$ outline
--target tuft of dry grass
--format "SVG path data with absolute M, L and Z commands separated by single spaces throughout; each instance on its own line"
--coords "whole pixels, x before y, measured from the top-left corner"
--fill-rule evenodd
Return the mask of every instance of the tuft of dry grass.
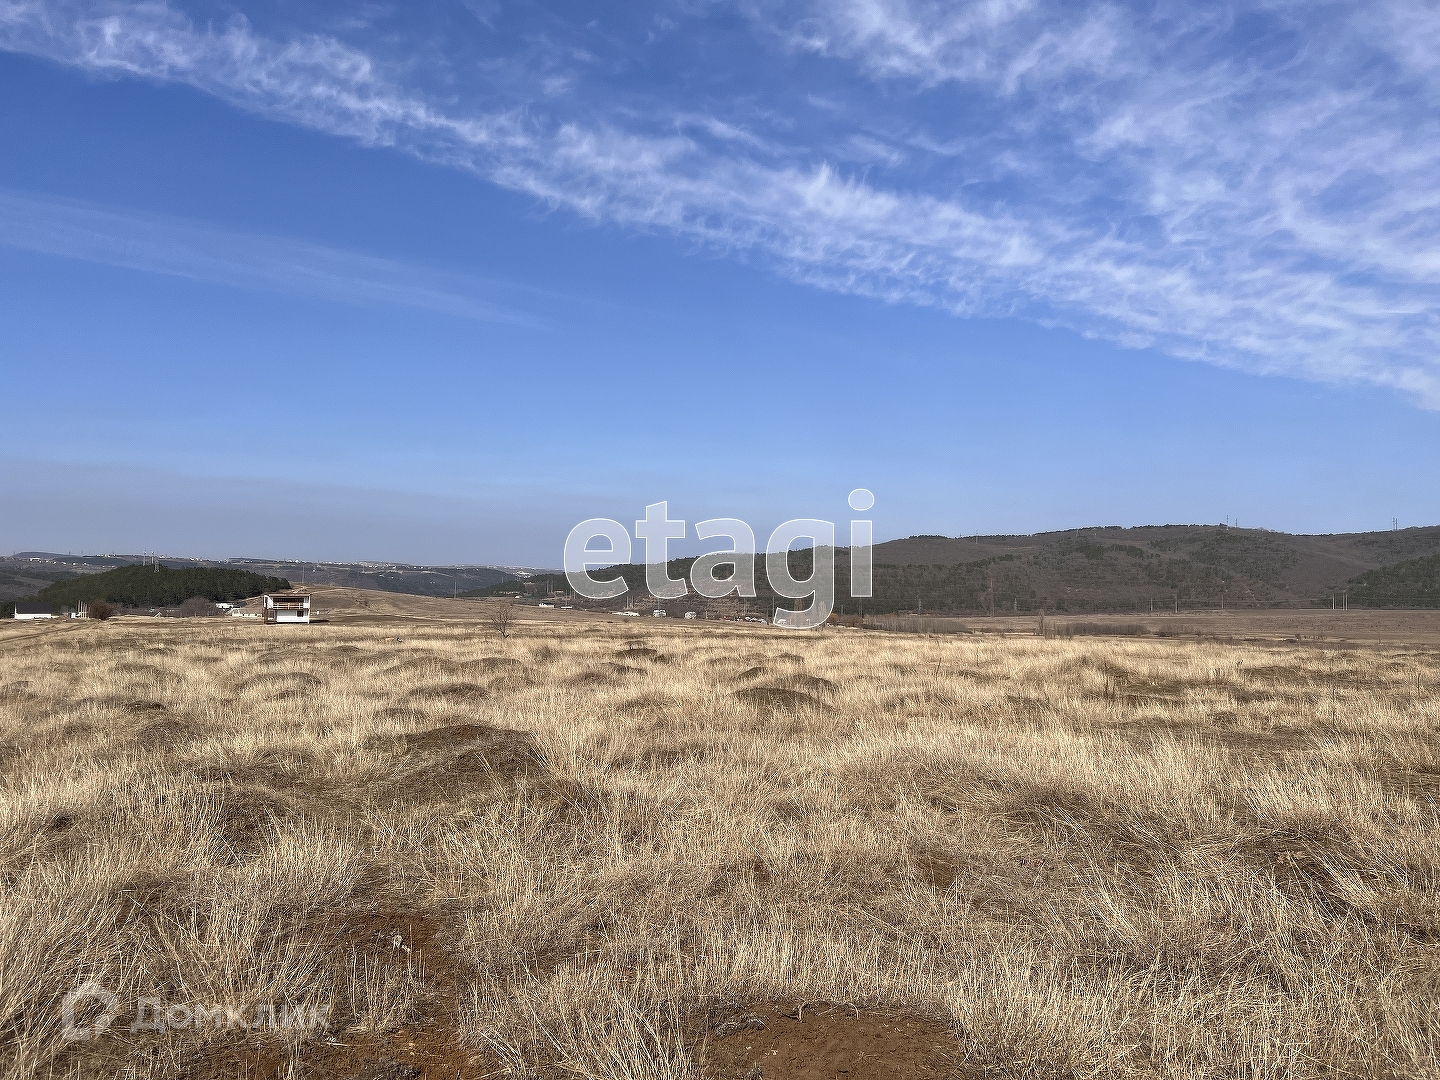
M 1143 639 L 944 637 L 689 626 L 632 629 L 514 622 L 501 634 L 482 623 L 410 628 L 399 642 L 384 628 L 86 624 L 0 642 L 0 1077 L 359 1075 L 665 1077 L 719 1075 L 713 1043 L 760 1005 L 838 1003 L 861 1013 L 922 1018 L 952 1042 L 942 1066 L 956 1077 L 1440 1077 L 1440 697 L 1440 662 L 1430 653 Z M 245 1031 L 193 1024 L 131 1031 L 129 1004 L 144 996 L 169 1007 L 323 1014 L 329 1026 Z M 123 1014 L 102 1038 L 65 1043 L 59 1019 L 62 996 L 91 978 L 119 996 Z

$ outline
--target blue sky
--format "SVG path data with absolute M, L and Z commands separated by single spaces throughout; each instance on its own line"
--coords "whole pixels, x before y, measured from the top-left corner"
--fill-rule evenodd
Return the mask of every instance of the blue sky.
M 596 514 L 632 521 L 659 498 L 679 517 L 742 516 L 762 531 L 793 515 L 847 520 L 850 488 L 872 488 L 877 536 L 1022 532 L 1081 525 L 1223 520 L 1296 531 L 1358 530 L 1438 521 L 1440 176 L 1440 14 L 1424 4 L 1083 5 L 1024 2 L 659 3 L 626 5 L 0 2 L 0 393 L 8 436 L 0 446 L 0 549 L 155 550 L 198 555 L 556 564 L 569 525 Z

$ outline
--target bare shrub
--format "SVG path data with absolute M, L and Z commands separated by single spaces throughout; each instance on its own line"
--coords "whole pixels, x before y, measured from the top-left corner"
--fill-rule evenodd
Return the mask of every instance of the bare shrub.
M 508 599 L 487 604 L 487 623 L 503 638 L 508 638 L 515 614 L 513 605 Z
M 110 619 L 115 613 L 114 608 L 107 602 L 103 600 L 93 600 L 88 603 L 87 608 L 88 618 L 101 621 Z
M 208 617 L 218 615 L 220 610 L 213 602 L 206 598 L 196 596 L 185 600 L 175 612 L 180 617 Z

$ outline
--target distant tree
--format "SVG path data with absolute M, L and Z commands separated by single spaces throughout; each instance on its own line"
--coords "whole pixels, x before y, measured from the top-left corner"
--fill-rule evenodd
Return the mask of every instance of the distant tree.
M 103 600 L 93 600 L 88 603 L 87 610 L 88 618 L 101 621 L 107 620 L 113 616 L 114 610 L 110 604 Z
M 187 599 L 181 604 L 176 614 L 181 617 L 196 617 L 213 616 L 218 613 L 218 607 L 205 597 L 195 596 Z
M 514 608 L 510 600 L 500 600 L 488 605 L 487 620 L 492 629 L 499 633 L 502 638 L 507 638 L 514 618 Z

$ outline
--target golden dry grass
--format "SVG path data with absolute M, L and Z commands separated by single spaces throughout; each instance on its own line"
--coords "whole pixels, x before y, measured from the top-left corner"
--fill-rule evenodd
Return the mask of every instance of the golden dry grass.
M 394 1063 L 418 1059 L 431 1075 L 693 1076 L 706 1069 L 715 1019 L 766 1002 L 836 1002 L 939 1021 L 954 1036 L 949 1075 L 1029 1077 L 1384 1077 L 1440 1075 L 1440 912 L 1437 908 L 1440 662 L 1430 653 L 1091 639 L 1068 641 L 596 624 L 523 624 L 506 640 L 476 625 L 423 628 L 263 627 L 202 622 L 85 625 L 0 639 L 0 1076 L 410 1075 Z M 330 1032 L 129 1031 L 127 1014 L 97 1040 L 61 1042 L 60 997 L 91 978 L 130 1002 L 329 1009 Z

